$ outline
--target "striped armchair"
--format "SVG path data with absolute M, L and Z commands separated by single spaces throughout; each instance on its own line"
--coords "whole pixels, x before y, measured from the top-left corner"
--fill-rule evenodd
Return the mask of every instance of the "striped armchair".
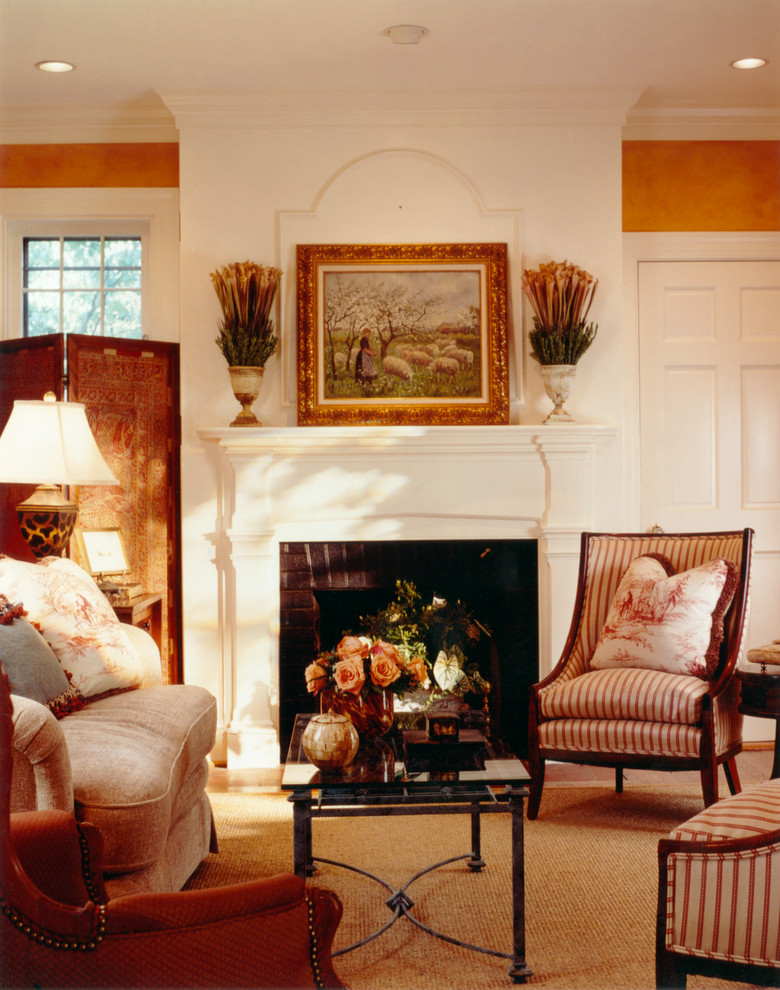
M 659 843 L 659 879 L 656 942 L 656 979 L 658 988 L 685 987 L 688 972 L 745 983 L 780 986 L 780 838 L 780 778 L 724 799 L 685 822 Z
M 529 758 L 531 777 L 528 818 L 536 818 L 541 802 L 546 760 L 615 767 L 617 792 L 622 792 L 623 768 L 643 768 L 700 771 L 705 807 L 716 802 L 718 765 L 723 764 L 732 794 L 740 789 L 734 758 L 741 750 L 742 717 L 738 711 L 739 687 L 734 672 L 744 644 L 748 601 L 752 531 L 694 534 L 582 534 L 580 566 L 573 618 L 561 659 L 550 675 L 530 689 Z M 718 558 L 734 562 L 738 575 L 737 587 L 723 622 L 724 633 L 712 678 L 628 666 L 609 669 L 591 669 L 590 663 L 618 586 L 632 561 L 646 554 L 662 554 L 679 574 Z

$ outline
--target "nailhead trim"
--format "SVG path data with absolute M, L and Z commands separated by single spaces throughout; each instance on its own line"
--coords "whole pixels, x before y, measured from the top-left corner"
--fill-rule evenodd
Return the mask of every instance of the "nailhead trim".
M 29 938 L 37 943 L 53 949 L 88 951 L 95 950 L 104 938 L 106 928 L 105 905 L 100 904 L 96 905 L 93 921 L 94 935 L 89 940 L 70 939 L 48 932 L 40 928 L 26 918 L 3 898 L 0 902 L 0 908 L 4 914 L 16 928 Z
M 308 918 L 308 925 L 310 949 L 310 960 L 315 986 L 320 990 L 325 987 L 322 974 L 320 960 L 320 948 L 319 939 L 315 923 L 315 907 L 309 891 L 307 889 L 305 896 Z

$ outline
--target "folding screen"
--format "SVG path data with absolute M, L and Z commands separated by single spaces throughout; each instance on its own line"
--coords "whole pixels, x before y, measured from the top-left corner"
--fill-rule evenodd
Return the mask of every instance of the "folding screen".
M 41 398 L 48 388 L 62 398 L 62 381 L 65 376 L 68 398 L 85 404 L 89 422 L 105 459 L 121 483 L 119 487 L 83 487 L 75 492 L 80 511 L 78 525 L 83 529 L 119 529 L 133 576 L 147 592 L 162 594 L 162 659 L 168 682 L 182 679 L 181 623 L 179 352 L 177 344 L 85 335 L 50 336 L 0 342 L 0 430 L 5 425 L 15 398 Z M 29 487 L 1 485 L 0 490 L 0 551 L 16 556 L 33 559 L 17 532 L 15 505 L 30 492 Z M 70 554 L 78 559 L 78 548 L 73 540 Z

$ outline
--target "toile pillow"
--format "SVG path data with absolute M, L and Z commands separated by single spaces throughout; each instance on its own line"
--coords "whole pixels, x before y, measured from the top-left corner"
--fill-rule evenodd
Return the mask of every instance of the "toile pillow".
M 139 686 L 144 678 L 143 665 L 131 647 L 130 640 L 108 601 L 91 576 L 69 558 L 47 557 L 31 564 L 0 555 L 0 591 L 12 600 L 23 601 L 30 621 L 36 625 L 55 654 L 62 668 L 71 674 L 73 686 L 86 698 L 105 693 Z
M 649 669 L 708 678 L 717 670 L 725 614 L 733 598 L 738 582 L 738 569 L 732 561 L 715 559 L 677 575 L 670 561 L 661 555 L 649 554 L 634 559 L 622 578 L 610 608 L 597 645 L 590 660 L 591 670 L 626 667 Z
M 80 693 L 70 683 L 56 656 L 39 632 L 24 617 L 16 617 L 10 622 L 0 622 L 0 659 L 8 677 L 11 693 L 33 700 L 47 706 L 58 719 L 84 707 L 84 701 Z

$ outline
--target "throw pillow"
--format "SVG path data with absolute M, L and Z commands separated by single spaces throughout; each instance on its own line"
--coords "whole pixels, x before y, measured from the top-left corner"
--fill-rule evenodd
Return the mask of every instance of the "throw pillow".
M 37 626 L 56 655 L 63 669 L 71 672 L 73 685 L 87 698 L 107 692 L 136 687 L 142 683 L 144 676 L 143 666 L 131 646 L 128 636 L 105 596 L 89 574 L 69 558 L 47 557 L 31 564 L 0 555 L 0 591 L 13 601 L 23 601 L 29 620 Z
M 723 619 L 733 597 L 738 581 L 738 572 L 734 562 L 715 559 L 683 573 L 675 574 L 671 563 L 659 554 L 638 557 L 631 563 L 621 581 L 612 603 L 598 643 L 590 660 L 591 669 L 635 667 L 710 678 L 716 671 L 723 634 Z
M 79 692 L 71 685 L 57 658 L 42 636 L 26 619 L 19 617 L 8 623 L 0 623 L 0 660 L 7 674 L 11 692 L 46 705 L 58 719 L 83 707 L 85 703 Z

